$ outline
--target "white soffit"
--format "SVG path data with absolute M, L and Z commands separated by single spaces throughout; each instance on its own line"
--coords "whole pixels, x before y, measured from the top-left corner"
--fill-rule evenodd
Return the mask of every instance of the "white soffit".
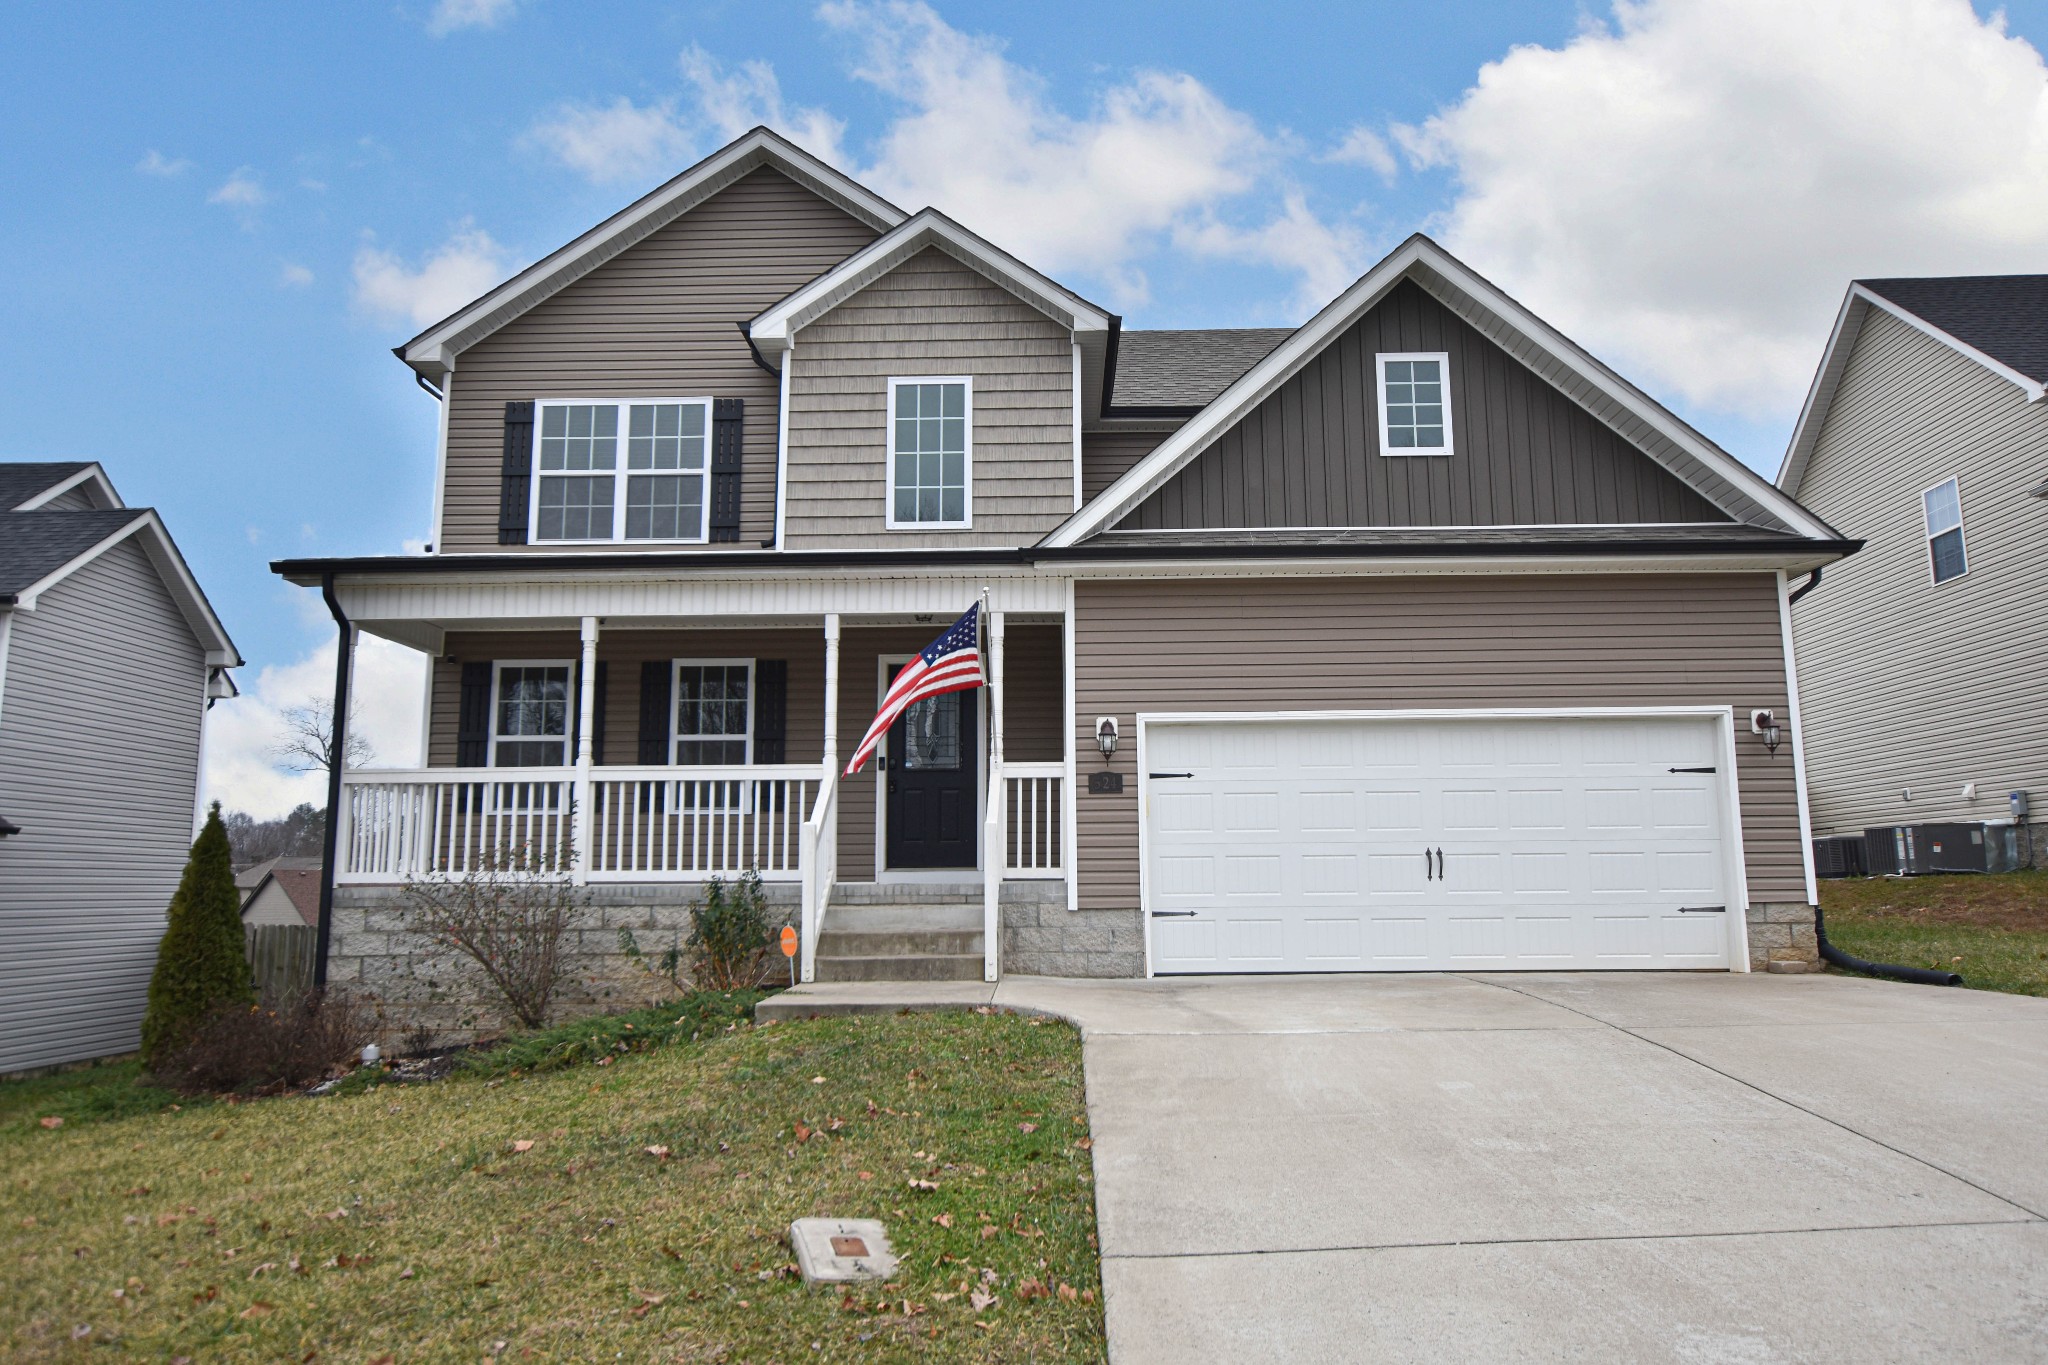
M 1714 503 L 1743 521 L 1777 527 L 1819 539 L 1836 539 L 1838 534 L 1772 485 L 1419 233 L 1388 255 L 1204 409 L 1043 541 L 1048 548 L 1072 545 L 1115 524 L 1280 387 L 1406 277 L 1413 280 L 1461 318 Z
M 759 168 L 773 168 L 879 231 L 887 232 L 906 220 L 903 211 L 766 127 L 757 127 L 421 334 L 400 349 L 405 362 L 423 372 L 444 373 L 453 368 L 455 355 Z

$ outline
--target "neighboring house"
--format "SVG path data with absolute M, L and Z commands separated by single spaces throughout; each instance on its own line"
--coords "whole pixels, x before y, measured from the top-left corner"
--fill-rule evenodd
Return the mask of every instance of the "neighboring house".
M 1826 573 L 1824 586 L 1795 605 L 1794 619 L 1814 829 L 1824 835 L 1889 825 L 2009 818 L 2009 793 L 2023 790 L 2036 808 L 2048 800 L 2048 633 L 2040 628 L 2048 602 L 2048 401 L 2048 275 L 1865 280 L 1851 285 L 1778 478 L 1781 488 L 1867 541 L 1865 552 Z
M 756 866 L 799 919 L 805 977 L 1017 972 L 1093 975 L 1472 968 L 1731 968 L 1812 961 L 1812 888 L 1795 743 L 1767 749 L 1751 713 L 1789 722 L 1786 585 L 1856 546 L 1430 241 L 1414 236 L 1297 330 L 1141 332 L 934 210 L 906 213 L 771 133 L 755 130 L 398 349 L 443 404 L 434 552 L 425 556 L 284 561 L 278 572 L 329 594 L 349 625 L 434 656 L 425 769 L 345 774 L 334 924 L 336 978 L 390 984 L 405 974 L 387 910 L 400 880 L 570 838 L 607 926 L 656 926 L 708 876 Z M 993 687 L 923 702 L 893 728 L 883 764 L 840 776 L 891 673 L 987 591 Z
M 193 839 L 204 712 L 214 699 L 234 694 L 228 670 L 242 661 L 154 510 L 125 507 L 97 463 L 0 463 L 0 814 L 16 829 L 0 841 L 0 1074 L 135 1049 L 147 990 L 168 906 Z
M 243 902 L 242 921 L 245 926 L 282 925 L 318 926 L 321 875 L 319 867 L 275 866 L 266 871 L 248 892 Z

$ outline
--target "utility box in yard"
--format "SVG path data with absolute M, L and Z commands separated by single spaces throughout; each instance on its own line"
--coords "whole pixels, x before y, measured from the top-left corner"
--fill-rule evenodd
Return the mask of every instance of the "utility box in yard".
M 2020 864 L 2017 831 L 2012 824 L 1975 822 L 1888 826 L 1868 829 L 1862 839 L 1865 868 L 1869 875 L 1924 875 L 1950 873 L 2013 871 Z

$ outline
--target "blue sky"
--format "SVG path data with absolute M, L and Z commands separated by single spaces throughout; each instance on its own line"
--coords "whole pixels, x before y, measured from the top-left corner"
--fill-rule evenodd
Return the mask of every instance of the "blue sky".
M 1662 0 L 1625 14 L 1580 4 L 941 4 L 567 4 L 557 0 L 410 0 L 393 6 L 11 6 L 4 22 L 10 79 L 0 89 L 0 395 L 8 415 L 0 459 L 100 459 L 130 503 L 158 506 L 252 665 L 281 670 L 266 707 L 284 702 L 283 670 L 316 662 L 330 627 L 266 569 L 272 557 L 394 551 L 428 533 L 435 406 L 389 352 L 457 288 L 534 260 L 760 116 L 806 132 L 909 209 L 928 197 L 1144 327 L 1288 323 L 1413 229 L 1427 229 L 1754 464 L 1772 469 L 1845 281 L 1855 274 L 2030 269 L 2048 265 L 2037 44 L 2048 35 L 2048 1 L 1973 12 L 1962 0 L 1879 0 L 1787 6 L 1752 0 Z M 1080 151 L 1130 150 L 1095 177 L 1068 175 Z M 1140 189 L 1151 208 L 1117 217 Z

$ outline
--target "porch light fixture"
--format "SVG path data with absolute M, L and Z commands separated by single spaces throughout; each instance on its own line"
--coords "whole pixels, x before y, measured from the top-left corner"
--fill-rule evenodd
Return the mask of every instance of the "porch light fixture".
M 1108 759 L 1114 755 L 1118 746 L 1118 725 L 1115 717 L 1102 717 L 1097 720 L 1096 733 L 1096 742 L 1104 758 Z
M 1765 709 L 1758 709 L 1751 712 L 1751 728 L 1753 733 L 1759 736 L 1768 752 L 1774 756 L 1782 741 L 1782 732 L 1772 711 Z

